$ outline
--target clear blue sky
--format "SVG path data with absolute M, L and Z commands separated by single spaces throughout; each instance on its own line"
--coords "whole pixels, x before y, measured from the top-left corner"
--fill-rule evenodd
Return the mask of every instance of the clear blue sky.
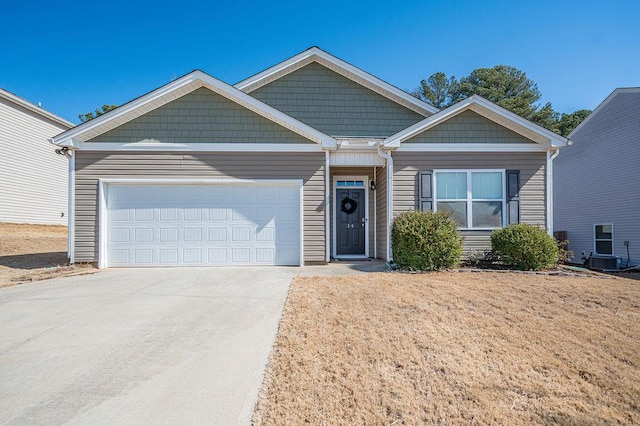
M 560 113 L 595 107 L 616 87 L 640 86 L 640 0 L 524 1 L 515 0 L 387 1 L 206 1 L 41 1 L 0 0 L 0 86 L 77 124 L 77 115 L 105 104 L 122 104 L 194 69 L 201 69 L 231 85 L 314 45 L 406 91 L 416 88 L 421 80 L 438 71 L 461 77 L 476 68 L 505 64 L 519 68 L 538 84 L 545 102 L 550 101 Z

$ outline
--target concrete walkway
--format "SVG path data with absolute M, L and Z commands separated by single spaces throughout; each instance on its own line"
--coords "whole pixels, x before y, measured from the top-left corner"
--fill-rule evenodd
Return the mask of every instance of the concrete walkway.
M 298 275 L 343 275 L 381 270 L 385 266 L 379 262 L 335 263 L 327 266 L 296 268 L 276 267 L 106 270 L 93 275 L 63 278 L 0 289 L 0 424 L 147 424 L 162 425 L 185 424 L 249 424 L 291 279 Z

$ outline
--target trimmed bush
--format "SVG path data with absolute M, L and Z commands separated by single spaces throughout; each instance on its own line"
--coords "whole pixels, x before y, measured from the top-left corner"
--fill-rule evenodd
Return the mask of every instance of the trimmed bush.
M 521 270 L 539 270 L 554 267 L 558 259 L 558 247 L 555 239 L 547 234 L 545 230 L 537 226 L 526 224 L 513 224 L 503 228 L 494 230 L 491 235 L 492 251 L 500 260 L 504 265 Z
M 394 219 L 392 227 L 392 245 L 394 262 L 402 269 L 414 271 L 432 271 L 456 267 L 460 261 L 463 247 L 462 238 L 456 224 L 449 215 L 443 212 L 406 212 L 401 214 Z

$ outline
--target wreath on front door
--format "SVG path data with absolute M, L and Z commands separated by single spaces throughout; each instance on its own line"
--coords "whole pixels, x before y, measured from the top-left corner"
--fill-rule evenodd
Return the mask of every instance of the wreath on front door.
M 348 197 L 344 197 L 341 203 L 341 211 L 349 215 L 353 213 L 354 213 L 358 206 L 356 201 Z

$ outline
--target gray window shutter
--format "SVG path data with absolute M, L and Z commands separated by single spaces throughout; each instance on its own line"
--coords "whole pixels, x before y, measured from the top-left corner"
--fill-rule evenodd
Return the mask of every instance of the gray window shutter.
M 433 202 L 432 175 L 432 171 L 420 171 L 418 177 L 418 206 L 417 210 L 422 211 L 429 211 L 433 210 Z
M 507 202 L 507 224 L 516 224 L 520 222 L 520 195 L 519 170 L 507 170 L 506 172 Z

